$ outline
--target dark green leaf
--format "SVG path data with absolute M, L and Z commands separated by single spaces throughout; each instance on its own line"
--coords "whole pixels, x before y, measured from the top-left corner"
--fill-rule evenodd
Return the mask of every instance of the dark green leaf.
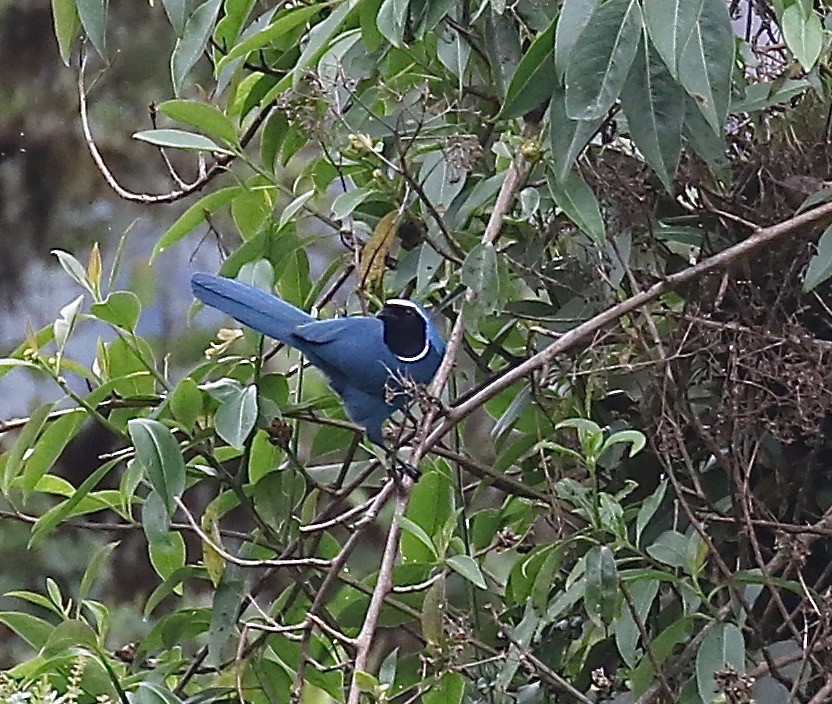
M 401 47 L 408 16 L 409 0 L 383 0 L 379 9 L 376 21 L 377 27 L 382 36 L 391 44 L 396 47 Z
M 222 0 L 207 0 L 195 10 L 186 22 L 181 36 L 178 40 L 171 56 L 171 71 L 174 93 L 178 95 L 184 79 L 203 54 L 214 27 L 215 22 L 218 15 Z
M 430 537 L 421 526 L 405 516 L 397 514 L 394 517 L 395 522 L 399 525 L 404 532 L 412 536 L 428 549 L 434 559 L 437 557 L 437 551 Z
M 696 661 L 696 675 L 699 694 L 705 704 L 710 704 L 717 701 L 723 696 L 718 692 L 714 678 L 715 673 L 730 667 L 739 673 L 745 673 L 745 647 L 743 635 L 737 626 L 729 624 L 716 623 L 699 646 Z
M 559 87 L 565 73 L 568 62 L 569 56 L 576 41 L 590 20 L 599 0 L 564 0 L 559 17 L 555 38 L 554 49 L 554 58 L 557 74 L 557 80 L 553 82 Z
M 446 672 L 437 683 L 431 685 L 430 689 L 422 695 L 422 700 L 424 704 L 461 704 L 465 693 L 465 681 L 461 674 L 454 672 Z
M 479 308 L 487 313 L 494 312 L 499 298 L 499 277 L 496 251 L 492 243 L 481 243 L 469 252 L 463 264 L 460 274 L 460 282 L 477 294 L 476 303 Z
M 522 58 L 508 87 L 507 95 L 497 118 L 509 118 L 521 116 L 528 112 L 550 98 L 554 87 L 553 74 L 555 70 L 554 50 L 555 32 L 557 20 L 555 20 L 548 29 L 537 37 Z
M 664 499 L 668 484 L 667 479 L 661 481 L 652 494 L 643 501 L 636 518 L 636 545 L 640 542 L 641 536 L 645 528 L 655 514 Z
M 597 243 L 602 244 L 605 239 L 605 227 L 604 222 L 597 199 L 591 189 L 577 173 L 571 171 L 560 184 L 551 173 L 548 182 L 551 194 L 555 202 L 563 211 L 580 229 Z
M 237 614 L 244 595 L 245 584 L 240 567 L 232 564 L 228 564 L 214 595 L 209 640 L 209 658 L 212 663 L 219 663 L 224 659 L 223 651 L 234 630 L 237 619 Z
M 3 494 L 7 495 L 12 482 L 21 471 L 27 451 L 34 446 L 37 438 L 46 422 L 47 418 L 55 403 L 46 403 L 37 408 L 32 414 L 26 424 L 20 432 L 10 450 L 2 474 L 2 486 Z
M 620 616 L 615 622 L 615 641 L 621 656 L 630 669 L 635 667 L 638 659 L 636 650 L 641 634 L 636 621 L 629 607 L 622 607 L 622 612 Z M 635 607 L 636 614 L 643 624 L 647 623 L 647 617 L 658 592 L 660 582 L 656 580 L 642 579 L 634 582 L 628 587 Z
M 688 538 L 683 534 L 673 530 L 668 530 L 661 534 L 647 549 L 647 553 L 656 560 L 671 567 L 682 567 L 685 565 L 688 542 Z
M 184 31 L 185 25 L 187 4 L 187 0 L 161 0 L 171 25 L 176 35 L 180 38 Z
M 243 191 L 239 185 L 220 189 L 205 196 L 186 210 L 162 236 L 156 244 L 150 258 L 151 264 L 156 257 L 185 236 L 202 223 L 206 221 L 206 217 L 229 203 Z
M 554 165 L 554 175 L 558 183 L 563 182 L 570 173 L 573 165 L 584 148 L 603 123 L 604 118 L 599 118 L 595 120 L 572 120 L 566 113 L 566 93 L 562 86 L 555 85 L 549 110 L 550 122 L 550 140 Z
M 604 116 L 619 96 L 638 48 L 642 24 L 641 11 L 637 0 L 608 0 L 595 8 L 585 28 L 578 37 L 569 55 L 565 76 L 566 98 L 566 112 L 571 119 L 594 120 Z
M 621 95 L 621 103 L 628 121 L 629 131 L 633 141 L 663 183 L 668 192 L 673 192 L 673 180 L 678 165 L 685 111 L 684 95 L 663 63 L 645 33 Z
M 156 572 L 162 579 L 166 580 L 185 566 L 186 558 L 186 546 L 181 533 L 172 530 L 160 538 L 151 540 L 149 535 L 148 553 L 151 564 Z
M 322 9 L 319 3 L 306 6 L 292 8 L 280 14 L 264 29 L 234 46 L 229 53 L 218 62 L 217 73 L 223 69 L 226 64 L 260 49 L 283 37 L 292 30 L 301 25 Z
M 487 588 L 486 582 L 478 564 L 470 556 L 460 554 L 449 557 L 446 562 L 449 567 L 482 590 Z
M 830 226 L 824 232 L 819 240 L 817 247 L 817 252 L 811 259 L 807 268 L 802 288 L 805 293 L 811 292 L 813 290 L 832 276 L 832 226 Z
M 81 23 L 92 44 L 100 56 L 106 61 L 106 29 L 108 6 L 108 0 L 76 0 L 77 8 Z
M 179 444 L 169 429 L 160 422 L 150 419 L 139 418 L 129 421 L 128 428 L 136 450 L 136 457 L 145 469 L 150 484 L 163 499 L 169 516 L 176 508 L 176 500 L 185 489 L 185 467 Z
M 141 681 L 135 693 L 131 694 L 130 704 L 181 704 L 181 700 L 174 694 L 166 688 L 159 684 L 147 681 Z
M 619 603 L 619 594 L 618 575 L 613 552 L 606 546 L 595 546 L 589 550 L 586 556 L 585 586 L 585 604 L 586 610 L 591 619 L 600 625 L 609 625 L 616 619 Z

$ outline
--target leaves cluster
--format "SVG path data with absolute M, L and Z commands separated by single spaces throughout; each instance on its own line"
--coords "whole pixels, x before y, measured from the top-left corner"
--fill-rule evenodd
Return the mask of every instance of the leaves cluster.
M 35 655 L 6 673 L 17 689 L 46 678 L 83 699 L 131 703 L 343 701 L 444 703 L 579 701 L 808 701 L 829 676 L 813 650 L 829 641 L 823 574 L 807 584 L 798 547 L 786 562 L 769 534 L 758 538 L 746 501 L 762 512 L 749 477 L 758 452 L 782 456 L 785 444 L 767 436 L 720 473 L 734 449 L 718 446 L 688 454 L 681 422 L 699 423 L 704 382 L 668 365 L 668 341 L 685 334 L 679 322 L 722 298 L 697 287 L 650 302 L 639 314 L 620 318 L 576 357 L 567 356 L 491 396 L 425 459 L 406 511 L 391 518 L 381 511 L 388 497 L 382 460 L 345 418 L 333 392 L 291 352 L 265 355 L 258 335 L 223 331 L 199 364 L 172 372 L 141 333 L 142 301 L 119 284 L 120 248 L 108 270 L 96 246 L 86 266 L 66 251 L 54 254 L 82 293 L 0 362 L 0 372 L 34 373 L 51 379 L 63 397 L 6 426 L 0 470 L 5 519 L 30 521 L 33 547 L 68 527 L 139 532 L 159 585 L 143 601 L 149 631 L 134 648 L 115 643 L 107 604 L 91 597 L 99 572 L 120 544 L 104 543 L 71 598 L 48 579 L 44 593 L 21 589 L 11 594 L 39 610 L 0 612 L 0 621 L 32 646 Z M 722 0 L 489 0 L 355 0 L 286 4 L 233 0 L 162 0 L 170 25 L 170 99 L 157 106 L 156 124 L 133 135 L 151 149 L 196 154 L 200 177 L 163 195 L 121 193 L 149 204 L 206 189 L 157 240 L 153 260 L 206 227 L 235 243 L 220 272 L 276 292 L 291 303 L 329 315 L 338 291 L 350 310 L 371 310 L 387 295 L 405 295 L 463 315 L 465 352 L 451 381 L 452 403 L 653 280 L 736 241 L 750 216 L 748 179 L 735 178 L 773 125 L 789 125 L 789 108 L 829 104 L 829 9 L 804 0 L 728 4 Z M 101 58 L 107 59 L 108 4 L 94 0 L 52 0 L 56 37 L 65 64 L 81 31 Z M 64 449 L 92 422 L 118 441 L 75 487 L 59 474 Z M 832 237 L 828 230 L 792 273 L 807 292 L 821 292 L 832 271 Z M 401 535 L 390 591 L 380 591 L 376 526 Z M 368 672 L 353 666 L 372 595 L 383 599 Z M 103 331 L 91 366 L 67 355 L 67 342 L 81 325 Z M 660 433 L 651 391 L 662 384 L 661 403 L 690 402 Z M 722 521 L 755 537 L 745 547 L 711 529 Z M 318 239 L 340 249 L 322 268 L 313 260 Z M 730 12 L 746 12 L 747 30 L 736 37 Z M 482 237 L 507 198 L 497 237 Z M 50 497 L 48 510 L 27 514 L 33 498 Z M 759 67 L 774 54 L 783 62 L 774 74 Z M 806 208 L 828 201 L 829 190 L 813 195 Z M 81 657 L 86 666 L 73 685 L 72 669 Z M 404 418 L 400 438 L 414 435 Z

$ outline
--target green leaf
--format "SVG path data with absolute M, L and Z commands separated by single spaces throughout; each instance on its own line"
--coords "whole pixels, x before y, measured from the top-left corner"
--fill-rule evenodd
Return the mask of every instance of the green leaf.
M 576 41 L 589 22 L 600 0 L 564 0 L 560 14 L 555 37 L 554 50 L 554 58 L 556 69 L 557 83 L 559 88 L 567 68 L 569 56 Z
M 77 8 L 81 23 L 93 46 L 101 57 L 106 61 L 106 27 L 108 7 L 108 0 L 76 0 Z
M 453 511 L 454 502 L 452 485 L 449 477 L 441 472 L 432 470 L 425 472 L 414 488 L 406 514 L 409 519 L 422 528 L 428 536 L 437 535 Z M 401 542 L 401 551 L 405 561 L 420 562 L 432 561 L 435 557 L 434 552 L 426 547 L 413 535 L 404 533 Z
M 696 659 L 696 677 L 699 694 L 705 704 L 711 704 L 718 701 L 723 697 L 717 690 L 714 678 L 715 673 L 730 667 L 739 673 L 745 673 L 745 647 L 743 635 L 739 628 L 733 624 L 717 623 L 711 630 L 699 646 Z
M 599 453 L 600 455 L 615 444 L 626 443 L 630 443 L 629 457 L 632 457 L 643 449 L 646 444 L 646 437 L 640 431 L 630 430 L 624 430 L 611 434 L 604 443 Z
M 668 530 L 661 534 L 647 549 L 647 553 L 656 560 L 671 567 L 684 567 L 686 562 L 686 558 L 688 543 L 688 538 L 683 534 L 673 530 Z
M 102 567 L 112 552 L 120 543 L 118 540 L 101 546 L 95 553 L 86 568 L 79 587 L 78 594 L 78 602 L 83 602 L 89 594 L 92 586 Z
M 619 96 L 638 48 L 642 24 L 641 11 L 637 0 L 609 0 L 594 8 L 586 26 L 577 39 L 569 55 L 565 76 L 566 96 L 566 112 L 571 119 L 591 120 L 603 117 Z
M 60 55 L 64 65 L 68 67 L 71 54 L 72 44 L 77 35 L 80 22 L 76 4 L 74 0 L 52 0 L 51 4 L 52 8 L 54 31 L 57 41 Z
M 257 420 L 258 409 L 256 385 L 249 385 L 224 400 L 217 411 L 215 417 L 215 428 L 218 435 L 230 445 L 238 449 L 242 449 Z
M 185 487 L 185 466 L 179 445 L 172 433 L 164 424 L 152 419 L 139 418 L 128 421 L 128 429 L 136 450 L 136 457 L 145 469 L 150 484 L 162 498 L 169 516 L 173 513 L 176 507 L 175 499 L 181 495 Z
M 720 135 L 728 111 L 732 73 L 735 53 L 733 32 L 727 7 L 723 0 L 645 0 L 645 20 L 650 37 L 671 73 L 681 83 L 692 98 L 714 132 Z
M 262 129 L 261 136 L 261 159 L 264 167 L 270 172 L 274 171 L 276 157 L 288 132 L 289 126 L 289 122 L 285 112 L 276 109 L 271 112 Z
M 221 0 L 207 0 L 195 10 L 186 22 L 181 37 L 177 40 L 175 48 L 171 55 L 171 73 L 174 92 L 178 96 L 184 79 L 202 55 L 210 38 L 221 4 Z
M 190 377 L 185 377 L 175 388 L 170 397 L 170 406 L 171 412 L 176 420 L 180 422 L 185 428 L 191 428 L 195 422 L 198 415 L 202 412 L 203 406 L 203 399 L 202 394 L 196 382 Z
M 93 289 L 87 277 L 86 270 L 72 254 L 59 249 L 54 249 L 50 252 L 57 257 L 59 262 L 62 267 L 74 281 L 91 293 L 93 293 Z
M 637 515 L 636 522 L 636 545 L 640 543 L 642 533 L 660 506 L 664 498 L 668 484 L 667 480 L 663 479 L 651 495 L 644 500 Z
M 28 543 L 28 547 L 32 547 L 52 531 L 55 527 L 72 514 L 73 510 L 80 504 L 109 472 L 115 466 L 120 462 L 122 458 L 114 458 L 100 466 L 86 478 L 74 493 L 65 501 L 49 510 L 40 517 L 33 526 L 31 536 Z
M 218 145 L 210 139 L 202 135 L 175 129 L 155 129 L 137 132 L 133 134 L 133 138 L 142 141 L 161 147 L 178 148 L 195 151 L 207 151 L 228 154 L 234 153 Z
M 561 184 L 550 172 L 548 182 L 550 192 L 557 206 L 586 234 L 598 244 L 602 244 L 605 240 L 605 227 L 604 222 L 597 199 L 591 189 L 577 173 L 571 171 Z
M 460 274 L 460 282 L 477 294 L 476 303 L 477 307 L 487 313 L 493 312 L 496 308 L 499 297 L 499 288 L 500 284 L 496 251 L 492 243 L 480 243 L 471 250 L 464 261 Z
M 47 658 L 61 654 L 69 649 L 79 645 L 97 649 L 97 638 L 95 633 L 86 622 L 79 620 L 69 620 L 61 623 L 56 626 L 41 649 L 41 655 Z
M 372 674 L 359 670 L 355 672 L 355 681 L 358 687 L 361 692 L 371 693 L 376 691 L 380 684 L 379 680 Z
M 146 681 L 142 681 L 135 692 L 130 696 L 130 704 L 181 704 L 181 699 L 164 687 L 156 683 Z
M 786 44 L 806 72 L 810 71 L 819 57 L 822 49 L 823 37 L 823 29 L 820 17 L 813 11 L 806 13 L 798 3 L 789 6 L 782 12 L 781 27 Z
M 615 637 L 616 645 L 625 663 L 631 668 L 635 667 L 638 659 L 636 650 L 641 634 L 639 627 L 629 607 L 622 609 L 621 615 L 615 622 Z M 633 582 L 628 586 L 635 609 L 636 614 L 643 624 L 647 622 L 648 615 L 659 590 L 660 581 L 649 579 L 642 579 Z
M 78 409 L 66 414 L 52 422 L 40 436 L 34 445 L 31 453 L 25 461 L 25 467 L 22 473 L 20 487 L 26 497 L 34 490 L 39 481 L 54 465 L 63 452 L 67 445 L 77 434 L 87 417 L 86 411 Z
M 26 613 L 4 611 L 0 613 L 0 622 L 10 629 L 33 647 L 40 650 L 48 640 L 55 627 L 51 624 L 44 620 Z
M 688 639 L 692 628 L 692 618 L 684 617 L 679 619 L 666 628 L 657 636 L 653 640 L 651 645 L 653 654 L 660 666 L 673 651 L 676 646 Z M 652 659 L 648 657 L 643 657 L 632 674 L 632 685 L 634 696 L 640 697 L 655 678 L 655 670 Z
M 522 116 L 545 101 L 549 100 L 554 87 L 553 75 L 555 71 L 554 45 L 557 20 L 554 20 L 548 29 L 537 37 L 526 52 L 520 62 L 509 85 L 504 103 L 496 119 Z
M 807 268 L 802 288 L 805 294 L 813 290 L 832 276 L 832 226 L 829 226 L 824 232 L 819 240 L 817 248 L 817 252 L 811 259 Z
M 450 163 L 444 150 L 437 150 L 427 154 L 422 163 L 419 174 L 425 194 L 440 211 L 446 210 L 463 189 L 465 184 L 465 172 Z
M 26 454 L 35 444 L 36 439 L 45 425 L 47 418 L 55 403 L 46 403 L 36 409 L 22 429 L 10 450 L 2 474 L 2 494 L 7 495 L 12 482 L 18 475 L 22 468 Z
M 225 570 L 222 579 L 215 592 L 211 612 L 211 623 L 208 642 L 209 652 L 209 662 L 218 663 L 224 659 L 223 651 L 234 631 L 240 606 L 243 600 L 245 589 L 245 581 L 240 567 L 230 563 Z
M 423 528 L 416 523 L 405 516 L 397 514 L 394 518 L 395 522 L 400 526 L 402 530 L 412 536 L 428 549 L 434 560 L 438 555 L 436 548 L 431 538 Z
M 149 540 L 148 551 L 151 564 L 158 575 L 165 580 L 185 566 L 186 558 L 186 545 L 180 532 L 170 531 L 160 539 Z
M 394 47 L 401 48 L 408 17 L 409 4 L 409 0 L 383 0 L 379 9 L 376 20 L 376 26 L 383 37 Z
M 673 193 L 673 181 L 678 165 L 685 112 L 684 95 L 660 58 L 645 32 L 638 52 L 624 86 L 621 96 L 621 104 L 627 118 L 630 135 L 636 146 L 656 173 L 668 192 Z
M 181 37 L 184 31 L 185 25 L 187 4 L 187 0 L 161 0 L 171 25 L 177 37 Z
M 103 302 L 92 304 L 91 309 L 92 313 L 100 319 L 122 328 L 130 332 L 134 332 L 141 312 L 141 305 L 137 296 L 129 291 L 117 291 L 109 294 Z
M 314 63 L 329 42 L 340 28 L 347 16 L 358 4 L 359 0 L 345 0 L 323 21 L 313 26 L 308 34 L 301 55 L 292 70 L 292 78 L 295 85 L 305 76 L 307 68 Z
M 291 201 L 282 212 L 278 224 L 278 230 L 281 230 L 303 207 L 310 198 L 315 195 L 314 188 L 302 194 Z
M 367 187 L 353 189 L 337 196 L 332 204 L 331 210 L 333 218 L 337 220 L 344 219 L 351 215 L 354 210 L 370 196 L 378 193 L 374 188 Z
M 279 15 L 264 29 L 234 46 L 229 53 L 219 61 L 216 69 L 217 75 L 230 62 L 247 55 L 262 48 L 283 37 L 290 31 L 304 23 L 321 10 L 323 6 L 319 3 L 290 9 Z
M 619 596 L 618 574 L 613 553 L 608 546 L 593 546 L 586 555 L 585 588 L 585 608 L 591 619 L 600 625 L 611 625 L 618 614 Z
M 430 689 L 422 695 L 423 704 L 461 704 L 465 693 L 465 681 L 461 674 L 454 672 L 445 672 L 442 676 L 438 683 L 431 685 Z
M 468 555 L 459 554 L 449 557 L 446 561 L 447 565 L 463 577 L 481 589 L 486 589 L 487 587 L 484 577 L 478 564 Z
M 159 604 L 168 596 L 173 593 L 184 582 L 189 579 L 198 577 L 204 579 L 208 578 L 205 567 L 194 565 L 187 565 L 179 568 L 166 577 L 162 583 L 150 594 L 144 608 L 143 613 L 144 618 L 148 618 Z
M 230 144 L 234 145 L 238 143 L 237 132 L 232 122 L 225 115 L 212 105 L 196 101 L 176 99 L 163 102 L 158 106 L 158 110 L 172 119 L 189 125 L 201 131 L 210 136 L 221 139 Z
M 420 618 L 422 633 L 428 643 L 437 646 L 441 645 L 445 641 L 444 622 L 444 615 L 446 610 L 445 579 L 442 575 L 430 586 L 425 594 Z
M 60 315 L 55 321 L 53 325 L 55 342 L 60 356 L 62 354 L 67 341 L 74 328 L 77 321 L 80 306 L 83 301 L 83 293 L 60 310 Z
M 589 141 L 596 133 L 603 123 L 604 118 L 599 118 L 595 120 L 572 120 L 566 113 L 566 93 L 562 86 L 556 84 L 549 107 L 550 131 L 550 141 L 554 166 L 554 177 L 558 183 L 562 183 L 569 175 L 574 163 Z
M 170 246 L 176 243 L 198 226 L 206 221 L 207 217 L 229 203 L 243 191 L 239 185 L 220 189 L 205 196 L 186 210 L 162 236 L 156 244 L 150 258 L 151 265 L 158 255 L 162 253 Z

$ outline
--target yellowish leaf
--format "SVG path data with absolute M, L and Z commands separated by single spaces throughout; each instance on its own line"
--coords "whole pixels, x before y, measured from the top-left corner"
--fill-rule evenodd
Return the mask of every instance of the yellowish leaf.
M 399 210 L 394 210 L 380 219 L 371 237 L 362 250 L 359 265 L 359 271 L 363 287 L 373 287 L 383 276 L 385 269 L 385 262 L 396 235 L 396 221 L 399 215 Z
M 202 540 L 203 562 L 210 578 L 215 587 L 219 584 L 225 570 L 225 560 L 209 543 Z M 215 545 L 221 545 L 221 535 L 219 529 L 220 496 L 207 506 L 201 520 L 201 528 L 211 539 Z
M 87 269 L 87 275 L 93 287 L 97 290 L 100 283 L 102 268 L 102 260 L 98 243 L 96 242 L 93 246 L 91 251 Z

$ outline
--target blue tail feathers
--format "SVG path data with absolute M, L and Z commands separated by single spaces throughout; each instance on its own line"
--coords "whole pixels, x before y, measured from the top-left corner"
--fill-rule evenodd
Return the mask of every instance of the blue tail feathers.
M 194 296 L 202 302 L 227 314 L 239 322 L 283 343 L 297 346 L 297 341 L 291 333 L 297 326 L 312 322 L 314 318 L 292 305 L 252 285 L 206 273 L 195 273 L 191 280 Z

